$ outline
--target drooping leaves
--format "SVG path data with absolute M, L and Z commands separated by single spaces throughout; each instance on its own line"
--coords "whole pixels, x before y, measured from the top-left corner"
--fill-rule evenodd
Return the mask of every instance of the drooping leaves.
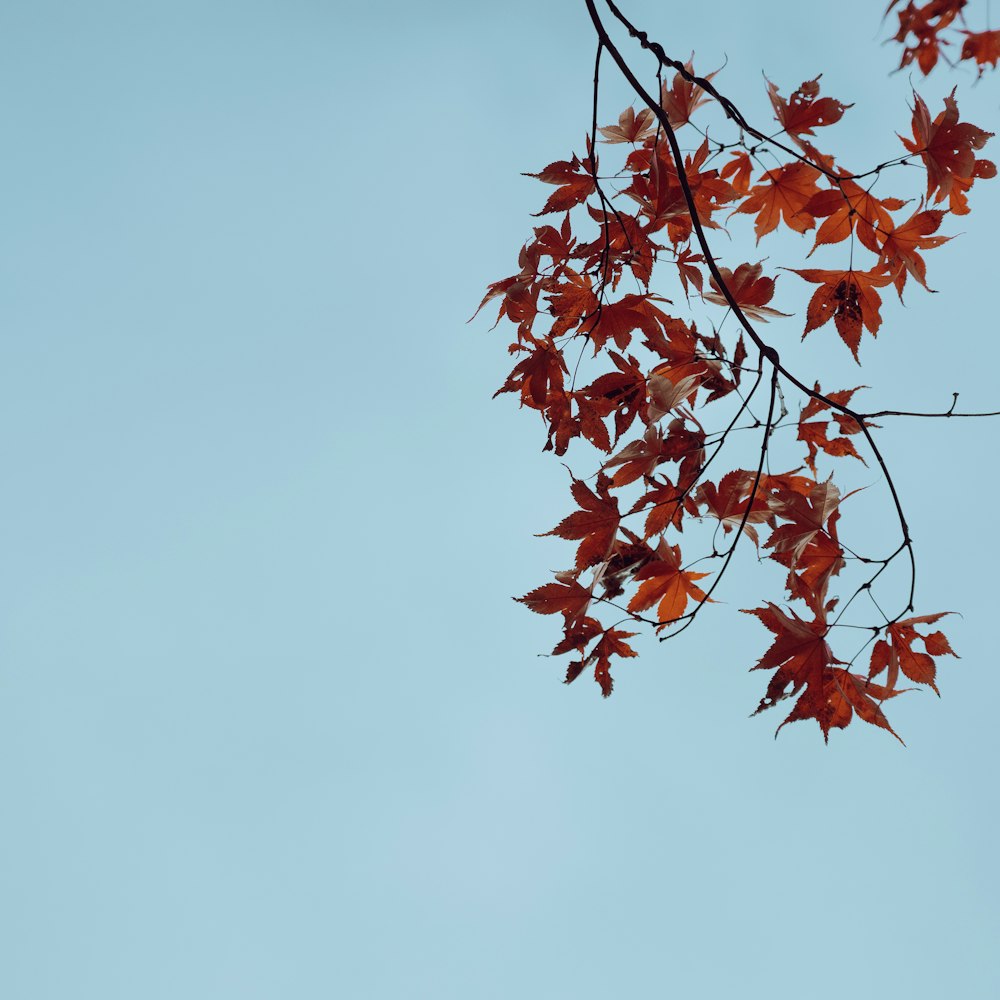
M 780 131 L 754 129 L 709 78 L 695 80 L 691 64 L 672 63 L 676 73 L 660 87 L 659 107 L 632 106 L 597 130 L 606 164 L 599 173 L 589 137 L 583 146 L 591 156 L 556 160 L 533 177 L 554 187 L 539 215 L 561 213 L 558 220 L 537 225 L 519 253 L 517 273 L 490 284 L 479 308 L 492 301 L 515 328 L 513 367 L 497 394 L 511 393 L 545 426 L 544 446 L 577 468 L 581 449 L 599 457 L 584 476 L 572 471 L 571 492 L 576 505 L 547 535 L 575 543 L 572 566 L 516 600 L 538 614 L 562 619 L 562 635 L 552 655 L 569 655 L 566 683 L 589 671 L 606 698 L 613 691 L 613 663 L 637 656 L 624 625 L 651 625 L 663 640 L 680 632 L 706 609 L 732 559 L 746 552 L 780 570 L 787 608 L 769 600 L 749 612 L 773 635 L 771 644 L 753 669 L 774 671 L 755 715 L 786 699 L 793 703 L 782 723 L 815 718 L 825 737 L 855 717 L 895 735 L 881 707 L 901 692 L 899 677 L 937 689 L 935 657 L 954 654 L 943 633 L 927 629 L 942 615 L 885 618 L 873 624 L 858 613 L 884 568 L 913 549 L 901 508 L 897 524 L 903 540 L 888 558 L 862 555 L 840 538 L 843 495 L 832 478 L 819 479 L 819 465 L 848 469 L 847 457 L 889 477 L 887 464 L 872 435 L 878 425 L 853 400 L 860 387 L 826 392 L 815 379 L 802 380 L 779 354 L 787 313 L 774 308 L 776 266 L 748 262 L 736 244 L 752 221 L 756 239 L 780 231 L 809 236 L 801 251 L 831 256 L 828 268 L 786 268 L 815 286 L 804 309 L 804 336 L 831 321 L 857 361 L 862 332 L 882 329 L 882 289 L 892 284 L 901 295 L 909 278 L 929 290 L 925 254 L 951 239 L 939 234 L 947 214 L 966 214 L 973 182 L 995 176 L 994 164 L 977 156 L 991 134 L 960 119 L 953 93 L 935 118 L 916 94 L 904 161 L 927 172 L 899 170 L 894 177 L 920 179 L 918 190 L 881 187 L 893 161 L 856 174 L 816 146 L 852 105 L 821 94 L 818 75 L 785 97 L 774 83 L 766 86 Z M 911 56 L 924 71 L 938 59 L 958 0 L 931 0 L 899 8 L 901 40 L 918 39 Z M 878 632 L 867 677 L 834 654 L 846 625 Z M 676 157 L 670 135 L 717 103 L 737 133 L 721 143 L 705 123 Z M 982 68 L 998 62 L 996 39 L 965 30 L 962 55 Z M 762 336 L 762 322 L 777 327 L 773 348 Z M 677 540 L 682 532 L 690 559 L 684 562 Z M 755 546 L 736 547 L 744 533 Z M 752 442 L 741 459 L 737 442 Z
M 886 688 L 890 690 L 895 690 L 900 670 L 911 681 L 929 685 L 937 694 L 935 657 L 946 655 L 956 656 L 943 633 L 937 630 L 925 636 L 918 633 L 915 626 L 933 624 L 950 612 L 910 618 L 892 623 L 886 629 L 888 640 L 881 639 L 876 642 L 872 652 L 869 677 L 874 678 L 886 671 L 887 675 Z M 923 653 L 913 648 L 915 642 L 920 642 L 924 647 Z

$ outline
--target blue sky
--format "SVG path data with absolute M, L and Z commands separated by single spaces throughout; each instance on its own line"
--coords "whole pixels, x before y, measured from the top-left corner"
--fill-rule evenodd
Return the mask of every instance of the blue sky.
M 507 371 L 507 331 L 467 321 L 487 282 L 509 274 L 546 191 L 522 174 L 579 149 L 588 126 L 594 38 L 582 3 L 328 5 L 311 2 L 37 3 L 0 12 L 0 106 L 4 124 L 0 434 L 4 468 L 0 654 L 0 994 L 13 1000 L 558 997 L 655 996 L 994 998 L 998 993 L 997 755 L 995 622 L 994 425 L 984 422 L 892 423 L 882 434 L 918 547 L 918 611 L 959 610 L 945 628 L 962 659 L 942 666 L 942 696 L 907 694 L 890 716 L 909 747 L 857 722 L 826 745 L 813 724 L 790 726 L 772 741 L 777 718 L 750 719 L 763 679 L 746 671 L 768 644 L 764 629 L 735 610 L 777 593 L 777 579 L 747 557 L 697 627 L 622 667 L 610 701 L 585 680 L 563 687 L 560 663 L 535 656 L 553 644 L 552 624 L 510 601 L 568 562 L 568 545 L 534 537 L 567 513 L 566 471 L 540 448 L 539 426 L 508 397 L 490 400 Z M 822 71 L 825 91 L 855 105 L 835 133 L 853 163 L 893 156 L 908 125 L 909 84 L 870 4 L 850 2 L 823 16 L 794 3 L 679 5 L 630 0 L 625 8 L 672 52 L 724 70 L 718 81 L 760 121 L 769 117 L 761 70 L 786 91 Z M 880 406 L 944 408 L 958 389 L 967 408 L 997 408 L 993 230 L 1000 192 L 978 184 L 970 216 L 947 224 L 959 238 L 927 255 L 934 295 L 909 291 L 906 308 L 888 304 L 879 341 L 865 340 L 860 374 L 828 328 L 798 347 L 795 325 L 775 329 L 805 371 L 839 386 L 865 381 Z M 963 116 L 996 132 L 999 82 L 962 72 L 917 83 L 934 108 L 956 82 Z M 803 243 L 761 245 L 734 225 L 732 257 L 800 267 Z M 875 486 L 859 500 L 851 530 L 877 545 L 893 531 Z M 802 283 L 783 276 L 774 305 L 802 312 Z M 609 71 L 603 121 L 612 122 L 629 98 Z M 855 468 L 850 486 L 876 480 Z

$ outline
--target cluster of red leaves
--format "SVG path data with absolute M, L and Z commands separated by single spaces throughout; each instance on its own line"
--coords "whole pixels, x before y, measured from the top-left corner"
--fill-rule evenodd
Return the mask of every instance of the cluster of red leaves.
M 977 68 L 977 76 L 981 76 L 987 65 L 995 68 L 1000 57 L 1000 30 L 986 30 L 975 32 L 956 27 L 956 22 L 963 23 L 963 12 L 968 0 L 929 0 L 921 4 L 908 0 L 903 6 L 903 0 L 890 0 L 885 15 L 896 9 L 899 27 L 892 40 L 904 45 L 899 69 L 905 68 L 915 62 L 924 75 L 929 74 L 941 57 L 951 64 L 947 51 L 955 43 L 950 36 L 956 34 L 963 37 L 958 59 L 974 61 Z
M 585 156 L 554 162 L 532 176 L 556 188 L 538 215 L 562 214 L 557 223 L 540 225 L 520 252 L 518 273 L 490 285 L 481 305 L 499 299 L 499 314 L 516 326 L 513 369 L 497 393 L 513 393 L 546 424 L 546 449 L 564 456 L 574 440 L 591 445 L 603 457 L 592 485 L 574 476 L 570 487 L 577 508 L 547 533 L 577 543 L 573 566 L 518 600 L 540 615 L 562 616 L 563 634 L 552 654 L 576 654 L 565 673 L 568 684 L 590 667 L 605 697 L 612 692 L 612 659 L 635 657 L 622 622 L 647 623 L 658 633 L 689 622 L 708 601 L 719 575 L 695 569 L 696 563 L 725 567 L 742 534 L 783 570 L 787 599 L 805 604 L 806 618 L 769 603 L 751 611 L 774 634 L 776 640 L 754 669 L 775 670 L 758 712 L 792 696 L 797 700 L 784 722 L 814 717 L 824 733 L 846 726 L 854 714 L 891 732 L 880 703 L 898 694 L 898 671 L 916 683 L 934 684 L 933 657 L 952 652 L 941 632 L 923 637 L 925 653 L 913 652 L 917 626 L 941 616 L 884 621 L 867 676 L 851 672 L 830 650 L 831 584 L 846 566 L 847 551 L 837 535 L 842 495 L 831 479 L 819 479 L 818 457 L 863 459 L 855 444 L 875 425 L 843 413 L 857 389 L 822 394 L 818 382 L 797 419 L 805 466 L 780 475 L 765 471 L 764 453 L 777 419 L 768 418 L 757 466 L 709 476 L 710 465 L 763 380 L 766 354 L 748 366 L 745 338 L 699 333 L 696 324 L 666 310 L 673 303 L 650 290 L 654 265 L 665 262 L 683 294 L 729 310 L 733 302 L 747 320 L 766 321 L 789 315 L 770 306 L 777 287 L 760 262 L 719 268 L 720 286 L 694 238 L 693 210 L 705 230 L 719 229 L 731 216 L 752 215 L 758 241 L 783 225 L 800 235 L 816 229 L 812 248 L 851 242 L 847 269 L 793 269 L 816 288 L 805 309 L 805 334 L 831 321 L 856 358 L 863 328 L 875 334 L 880 328 L 880 289 L 893 284 L 901 297 L 908 275 L 927 288 L 923 253 L 947 240 L 935 234 L 946 214 L 968 212 L 966 196 L 975 179 L 994 176 L 993 164 L 975 157 L 989 134 L 960 120 L 953 96 L 934 119 L 917 95 L 903 161 L 922 162 L 927 174 L 926 195 L 914 212 L 900 198 L 884 196 L 811 144 L 817 129 L 836 123 L 850 106 L 820 95 L 819 78 L 802 84 L 787 101 L 770 82 L 767 90 L 780 128 L 803 154 L 768 170 L 759 166 L 754 148 L 738 143 L 713 149 L 705 138 L 679 166 L 652 110 L 625 109 L 617 123 L 599 129 L 606 146 L 629 146 L 611 187 L 588 139 Z M 660 92 L 661 107 L 675 130 L 688 123 L 707 95 L 680 72 Z M 685 562 L 677 536 L 691 523 L 714 525 L 709 555 Z M 726 400 L 744 400 L 725 432 L 706 431 L 705 407 Z M 577 384 L 584 352 L 603 369 Z M 598 228 L 589 238 L 571 223 L 571 210 Z M 852 263 L 859 245 L 876 258 L 866 270 Z M 625 276 L 638 290 L 614 296 Z M 618 620 L 606 626 L 597 615 L 610 610 Z

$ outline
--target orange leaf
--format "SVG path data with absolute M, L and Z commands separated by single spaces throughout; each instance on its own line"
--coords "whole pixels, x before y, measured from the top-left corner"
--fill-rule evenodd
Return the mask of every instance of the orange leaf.
M 777 120 L 794 141 L 798 142 L 798 137 L 802 135 L 814 135 L 814 128 L 834 124 L 840 120 L 846 109 L 854 105 L 845 105 L 833 98 L 818 98 L 820 77 L 805 82 L 792 95 L 789 103 L 779 95 L 777 86 L 768 81 L 768 91 Z
M 671 546 L 661 541 L 656 550 L 659 559 L 646 564 L 636 575 L 636 580 L 643 581 L 628 605 L 628 610 L 635 612 L 645 610 L 658 603 L 657 613 L 658 621 L 668 624 L 683 616 L 689 598 L 699 602 L 705 598 L 703 591 L 695 585 L 694 581 L 706 577 L 706 573 L 685 572 L 680 567 L 681 555 L 679 546 Z
M 755 228 L 758 244 L 762 236 L 775 230 L 782 220 L 794 231 L 803 233 L 814 227 L 815 220 L 806 207 L 812 197 L 819 192 L 816 182 L 820 175 L 819 171 L 801 162 L 793 162 L 774 170 L 768 170 L 759 180 L 767 182 L 753 187 L 747 200 L 733 213 L 756 214 Z
M 880 308 L 881 298 L 876 289 L 888 285 L 894 276 L 874 270 L 866 272 L 851 270 L 843 271 L 812 269 L 790 269 L 806 280 L 819 284 L 807 307 L 807 321 L 803 337 L 833 319 L 839 334 L 857 360 L 862 327 L 866 328 L 875 336 L 881 324 Z
M 528 173 L 524 175 L 537 178 L 545 183 L 555 185 L 559 188 L 551 195 L 543 208 L 537 215 L 565 211 L 582 202 L 595 191 L 590 159 L 579 160 L 575 154 L 570 161 L 557 161 L 550 164 L 539 173 Z

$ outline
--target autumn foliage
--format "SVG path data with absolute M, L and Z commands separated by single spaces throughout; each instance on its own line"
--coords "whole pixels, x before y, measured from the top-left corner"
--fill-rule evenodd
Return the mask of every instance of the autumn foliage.
M 855 717 L 894 733 L 882 709 L 912 683 L 936 689 L 936 660 L 954 652 L 936 624 L 944 613 L 914 616 L 914 555 L 903 507 L 875 439 L 876 418 L 901 414 L 857 410 L 858 387 L 830 388 L 791 372 L 765 338 L 762 325 L 794 313 L 804 335 L 837 336 L 860 364 L 866 336 L 880 333 L 884 295 L 921 294 L 928 286 L 926 254 L 946 243 L 949 216 L 968 214 L 970 189 L 997 172 L 980 154 L 991 134 L 962 119 L 954 92 L 933 110 L 915 93 L 892 160 L 855 170 L 829 152 L 824 131 L 848 115 L 852 105 L 826 95 L 819 77 L 792 88 L 766 83 L 775 122 L 755 128 L 718 88 L 715 78 L 671 58 L 608 2 L 608 11 L 659 61 L 658 83 L 650 94 L 613 44 L 594 0 L 585 0 L 599 38 L 592 125 L 581 149 L 529 175 L 548 187 L 532 236 L 521 249 L 515 273 L 490 285 L 479 309 L 491 303 L 514 328 L 512 369 L 496 395 L 511 394 L 543 422 L 545 449 L 571 462 L 568 514 L 546 533 L 572 543 L 567 569 L 518 599 L 530 610 L 559 620 L 562 633 L 552 654 L 569 656 L 566 683 L 589 671 L 605 696 L 612 694 L 614 664 L 637 655 L 630 642 L 642 625 L 666 639 L 687 627 L 710 602 L 738 546 L 775 565 L 785 598 L 748 610 L 770 634 L 770 644 L 752 669 L 771 672 L 757 713 L 791 699 L 784 723 L 815 718 L 825 737 Z M 842 461 L 865 463 L 887 483 L 896 539 L 886 552 L 863 555 L 841 538 L 841 514 L 848 500 L 832 476 Z M 965 3 L 935 1 L 898 7 L 903 58 L 929 73 Z M 600 61 L 611 57 L 632 84 L 638 103 L 604 126 L 598 122 Z M 807 256 L 823 248 L 834 266 L 776 267 L 754 248 L 782 229 L 804 237 Z M 908 568 L 909 590 L 884 612 L 872 589 L 897 558 Z M 774 435 L 793 428 L 800 459 L 786 468 L 771 467 Z M 995 42 L 966 32 L 961 57 L 995 64 Z M 737 238 L 717 252 L 712 236 L 742 224 L 753 225 L 742 261 Z M 733 134 L 721 142 L 701 119 L 720 108 Z M 862 606 L 876 621 L 848 625 L 843 615 Z M 693 302 L 714 318 L 700 330 L 689 312 Z M 861 582 L 840 586 L 849 563 Z
M 923 3 L 899 0 L 891 0 L 885 12 L 898 17 L 898 30 L 892 40 L 904 46 L 899 69 L 915 64 L 924 75 L 928 75 L 941 59 L 952 65 L 957 61 L 971 61 L 977 67 L 977 74 L 981 76 L 987 66 L 995 68 L 1000 57 L 1000 31 L 994 30 L 971 31 L 965 24 L 964 12 L 969 0 L 929 0 Z

